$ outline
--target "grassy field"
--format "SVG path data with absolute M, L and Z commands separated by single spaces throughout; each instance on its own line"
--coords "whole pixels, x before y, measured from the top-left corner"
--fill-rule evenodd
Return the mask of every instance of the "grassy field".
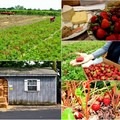
M 13 17 L 9 16 L 7 16 L 7 22 L 5 18 L 0 16 L 1 23 L 4 23 L 0 30 L 0 60 L 60 60 L 61 58 L 61 41 L 60 26 L 61 20 L 60 16 L 57 16 L 55 22 L 50 23 L 49 18 L 50 17 L 46 17 L 45 19 L 45 16 L 41 18 L 37 16 L 38 17 L 32 16 L 31 18 L 27 16 L 26 17 L 21 15 L 21 18 L 18 14 L 19 19 L 15 14 Z
M 77 56 L 76 57 L 75 52 L 80 52 L 89 54 L 93 52 L 104 45 L 106 43 L 102 41 L 102 42 L 95 41 L 97 42 L 91 41 L 92 42 L 88 41 L 80 42 L 82 41 L 79 42 L 66 44 L 61 45 L 63 46 L 62 51 L 62 55 L 63 59 L 62 64 L 62 78 L 63 82 L 65 80 L 86 80 L 85 75 L 84 77 L 84 73 L 81 66 L 77 66 L 77 67 L 70 66 L 70 61 L 76 58 Z

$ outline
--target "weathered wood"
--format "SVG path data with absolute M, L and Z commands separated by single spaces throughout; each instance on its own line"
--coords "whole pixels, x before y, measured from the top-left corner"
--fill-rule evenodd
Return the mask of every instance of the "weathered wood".
M 14 77 L 10 76 L 12 77 L 6 77 L 7 81 L 8 79 L 8 84 L 13 86 L 13 90 L 10 90 L 9 88 L 9 95 L 8 100 L 10 104 L 33 104 L 50 103 L 55 103 L 57 102 L 56 95 L 56 77 L 52 76 L 47 77 L 43 76 L 30 76 L 32 77 L 28 76 L 18 76 Z M 24 80 L 27 79 L 40 79 L 40 91 L 32 92 L 28 92 L 24 90 Z

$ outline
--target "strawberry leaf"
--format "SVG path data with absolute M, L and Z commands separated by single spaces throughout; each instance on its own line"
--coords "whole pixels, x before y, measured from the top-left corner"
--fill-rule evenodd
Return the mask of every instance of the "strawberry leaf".
M 74 114 L 72 113 L 72 109 L 70 108 L 66 108 L 62 113 L 62 120 L 75 120 Z

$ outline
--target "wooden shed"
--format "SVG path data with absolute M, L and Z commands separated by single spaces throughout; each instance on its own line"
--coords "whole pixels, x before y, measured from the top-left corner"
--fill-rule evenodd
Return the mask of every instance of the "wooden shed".
M 1 68 L 0 71 L 0 85 L 3 89 L 3 92 L 1 93 L 0 94 L 1 99 L 3 95 L 3 97 L 5 97 L 9 105 L 10 104 L 19 104 L 24 105 L 22 104 L 28 105 L 32 105 L 32 104 L 36 105 L 43 104 L 56 104 L 57 102 L 57 74 L 54 70 L 50 69 L 33 68 L 21 69 L 15 69 L 5 68 Z

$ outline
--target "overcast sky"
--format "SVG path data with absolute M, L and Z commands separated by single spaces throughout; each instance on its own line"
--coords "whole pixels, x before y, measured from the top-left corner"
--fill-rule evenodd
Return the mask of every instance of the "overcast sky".
M 61 7 L 61 0 L 0 0 L 0 8 L 6 7 L 4 8 L 13 7 L 17 5 L 20 5 L 25 7 L 26 8 L 31 8 L 35 9 L 33 8 L 47 9 L 53 8 L 54 9 L 60 9 Z

